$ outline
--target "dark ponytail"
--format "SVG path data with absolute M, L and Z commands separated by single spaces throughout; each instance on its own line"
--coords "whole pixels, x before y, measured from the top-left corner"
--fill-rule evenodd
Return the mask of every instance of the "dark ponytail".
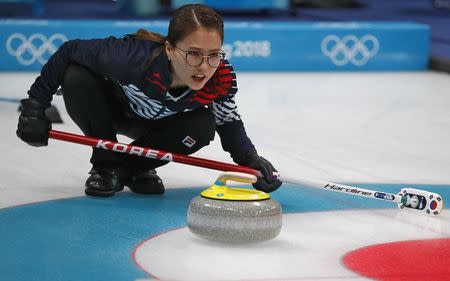
M 153 64 L 154 60 L 162 53 L 165 47 L 166 38 L 162 35 L 158 33 L 147 31 L 149 30 L 143 29 L 138 29 L 133 35 L 132 33 L 133 37 L 142 40 L 146 40 L 154 42 L 161 44 L 162 45 L 154 49 L 148 61 L 148 65 L 149 65 Z
M 140 29 L 134 34 L 136 39 L 148 40 L 162 44 L 165 44 L 166 38 L 162 35 L 158 33 L 151 32 L 145 29 Z

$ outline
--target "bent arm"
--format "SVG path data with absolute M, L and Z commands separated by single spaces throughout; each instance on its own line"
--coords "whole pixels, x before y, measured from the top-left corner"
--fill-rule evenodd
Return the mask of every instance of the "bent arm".
M 81 40 L 71 40 L 64 43 L 50 58 L 41 71 L 40 75 L 35 81 L 28 92 L 29 96 L 36 99 L 44 105 L 50 105 L 53 95 L 61 84 L 64 76 L 64 73 L 69 64 L 73 63 L 81 65 L 89 69 L 93 72 L 115 81 L 130 81 L 137 73 L 137 69 L 136 65 L 141 65 L 145 60 L 145 52 L 138 52 L 139 48 L 136 48 L 136 44 L 142 43 L 130 38 L 124 38 L 118 39 L 113 37 L 103 39 Z

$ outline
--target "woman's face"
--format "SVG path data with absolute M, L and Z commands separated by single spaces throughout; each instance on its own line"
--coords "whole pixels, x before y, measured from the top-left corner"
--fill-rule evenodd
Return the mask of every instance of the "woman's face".
M 199 28 L 185 37 L 182 41 L 178 42 L 176 46 L 171 46 L 168 42 L 166 45 L 166 52 L 170 60 L 172 71 L 172 82 L 171 87 L 184 86 L 185 85 L 194 90 L 198 90 L 202 88 L 213 75 L 217 68 L 217 67 L 211 67 L 211 65 L 215 66 L 215 63 L 220 55 L 220 51 L 222 44 L 221 38 L 218 32 L 212 29 Z M 210 56 L 208 64 L 208 58 L 202 56 Z M 204 60 L 199 64 L 202 59 Z

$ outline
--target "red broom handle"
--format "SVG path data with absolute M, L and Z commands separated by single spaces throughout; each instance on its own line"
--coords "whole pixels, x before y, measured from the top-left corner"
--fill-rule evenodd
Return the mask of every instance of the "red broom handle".
M 216 161 L 158 150 L 120 143 L 113 141 L 78 135 L 54 130 L 49 130 L 49 138 L 76 143 L 112 151 L 171 162 L 175 162 L 222 171 L 239 172 L 250 174 L 260 177 L 263 175 L 259 171 L 248 167 Z M 400 208 L 411 208 L 417 211 L 426 213 L 429 215 L 436 215 L 440 213 L 443 208 L 443 202 L 442 197 L 438 194 L 420 190 L 410 189 L 411 194 L 416 193 L 425 198 L 435 198 L 441 198 L 434 212 L 428 212 L 429 208 L 419 209 L 406 204 L 402 201 L 405 196 L 376 191 L 350 186 L 326 182 L 318 180 L 302 178 L 283 178 L 283 181 L 292 183 L 296 185 L 303 185 L 326 190 L 358 196 L 397 203 Z M 427 202 L 424 206 L 431 206 Z
M 53 139 L 76 143 L 106 150 L 154 159 L 171 162 L 175 162 L 195 166 L 216 170 L 224 171 L 239 172 L 250 174 L 260 177 L 262 176 L 261 172 L 257 170 L 248 167 L 206 159 L 179 154 L 155 149 L 131 145 L 108 140 L 74 134 L 55 130 L 49 130 L 49 137 Z

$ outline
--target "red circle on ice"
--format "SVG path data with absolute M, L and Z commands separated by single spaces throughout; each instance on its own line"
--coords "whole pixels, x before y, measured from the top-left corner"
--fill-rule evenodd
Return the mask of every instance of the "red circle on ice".
M 366 277 L 384 281 L 430 280 L 450 280 L 450 239 L 433 239 L 431 240 L 423 240 L 396 242 L 365 247 L 351 252 L 344 256 L 343 262 L 346 267 Z
M 430 208 L 433 210 L 436 209 L 437 205 L 437 203 L 434 199 L 430 204 Z

